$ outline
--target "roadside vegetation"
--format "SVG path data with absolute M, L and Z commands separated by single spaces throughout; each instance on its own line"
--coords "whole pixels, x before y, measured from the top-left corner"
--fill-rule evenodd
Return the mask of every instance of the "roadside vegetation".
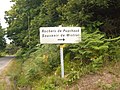
M 85 76 L 90 74 L 95 75 L 104 68 L 105 68 L 106 65 L 108 67 L 105 71 L 114 75 L 118 78 L 120 77 L 119 69 L 120 69 L 119 65 L 120 61 L 120 57 L 119 46 L 116 47 L 116 45 L 120 45 L 119 43 L 120 41 L 120 37 L 119 37 L 112 39 L 106 39 L 104 38 L 104 34 L 98 31 L 95 32 L 91 34 L 89 34 L 85 32 L 83 33 L 82 34 L 83 41 L 78 44 L 71 45 L 65 45 L 64 51 L 65 59 L 65 78 L 63 79 L 61 78 L 60 69 L 59 49 L 59 45 L 39 45 L 32 49 L 28 52 L 24 51 L 21 48 L 17 53 L 17 57 L 14 64 L 11 66 L 15 66 L 10 68 L 13 70 L 10 70 L 9 75 L 11 76 L 11 80 L 16 83 L 15 84 L 17 89 L 22 88 L 26 90 L 30 88 L 34 90 L 66 90 L 66 88 L 70 88 L 71 85 L 76 83 L 79 79 Z M 115 87 L 110 86 L 105 83 L 99 82 L 98 86 L 104 90 L 108 90 L 103 88 L 118 88 L 120 84 L 120 82 L 116 82 L 112 81 L 112 84 L 109 84 L 114 86 Z M 115 67 L 117 69 L 114 71 Z M 113 66 L 110 64 L 114 64 Z M 114 90 L 116 89 L 112 89 L 110 90 Z M 102 72 L 101 75 L 103 74 Z M 100 76 L 100 72 L 99 73 Z
M 119 73 L 120 65 L 120 14 L 119 10 L 120 8 L 120 4 L 119 0 L 92 0 L 88 1 L 84 0 L 29 0 L 11 0 L 16 3 L 13 6 L 11 10 L 7 11 L 5 17 L 6 21 L 9 25 L 6 33 L 8 37 L 13 40 L 11 48 L 16 47 L 16 49 L 9 49 L 8 52 L 17 51 L 16 58 L 11 65 L 9 69 L 6 73 L 7 76 L 10 76 L 11 83 L 11 87 L 15 90 L 78 90 L 82 87 L 85 87 L 89 90 L 89 83 L 92 87 L 92 83 L 96 83 L 94 88 L 91 89 L 96 90 L 100 90 L 98 89 L 107 90 L 119 90 L 120 86 L 120 71 Z M 72 27 L 77 26 L 82 27 L 82 42 L 75 44 L 64 44 L 64 54 L 65 74 L 65 78 L 61 78 L 60 74 L 61 72 L 60 64 L 59 45 L 43 45 L 39 43 L 39 27 L 49 27 L 60 26 L 58 25 L 66 26 L 70 26 Z M 86 84 L 82 83 L 83 80 Z M 108 76 L 109 80 L 106 79 Z M 87 77 L 88 81 L 85 79 Z

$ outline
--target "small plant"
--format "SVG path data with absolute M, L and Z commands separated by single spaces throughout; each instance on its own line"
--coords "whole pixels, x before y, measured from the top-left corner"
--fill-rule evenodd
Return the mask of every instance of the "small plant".
M 101 83 L 102 84 L 98 87 L 100 87 L 104 90 L 118 90 L 119 88 L 119 86 L 120 84 L 118 83 L 107 84 Z
M 44 77 L 40 80 L 39 84 L 36 85 L 35 88 L 36 86 L 35 90 L 65 90 L 61 87 L 65 87 L 63 86 L 64 84 L 64 80 L 59 77 L 57 77 L 53 75 L 52 76 L 48 77 L 50 76 Z

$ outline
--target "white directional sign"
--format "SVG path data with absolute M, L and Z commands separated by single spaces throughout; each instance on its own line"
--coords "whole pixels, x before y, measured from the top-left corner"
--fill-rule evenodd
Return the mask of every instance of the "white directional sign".
M 57 44 L 72 43 L 77 43 L 81 41 L 81 27 L 41 27 L 40 30 L 40 43 L 43 44 Z

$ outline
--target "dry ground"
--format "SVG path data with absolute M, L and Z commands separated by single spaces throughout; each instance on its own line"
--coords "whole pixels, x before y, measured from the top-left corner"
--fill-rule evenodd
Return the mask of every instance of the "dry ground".
M 95 74 L 88 75 L 81 77 L 81 79 L 79 80 L 73 85 L 66 90 L 120 90 L 120 62 L 115 62 L 117 63 L 112 63 L 111 65 L 107 65 Z

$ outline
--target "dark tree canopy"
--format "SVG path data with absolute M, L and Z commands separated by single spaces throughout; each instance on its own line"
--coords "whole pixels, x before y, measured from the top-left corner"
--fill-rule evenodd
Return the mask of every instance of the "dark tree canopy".
M 115 37 L 120 35 L 120 11 L 119 13 L 120 7 L 120 1 L 118 0 L 11 0 L 16 3 L 13 6 L 11 10 L 7 11 L 6 10 L 6 15 L 5 17 L 6 21 L 9 25 L 9 27 L 7 29 L 7 36 L 11 39 L 13 39 L 14 43 L 18 46 L 20 46 L 26 48 L 30 47 L 31 48 L 35 46 L 35 45 L 39 43 L 39 28 L 43 26 L 57 26 L 62 24 L 64 26 L 71 26 L 69 25 L 78 26 L 84 26 L 86 27 L 90 25 L 91 24 L 97 23 L 97 25 L 103 33 L 104 31 L 108 37 Z

